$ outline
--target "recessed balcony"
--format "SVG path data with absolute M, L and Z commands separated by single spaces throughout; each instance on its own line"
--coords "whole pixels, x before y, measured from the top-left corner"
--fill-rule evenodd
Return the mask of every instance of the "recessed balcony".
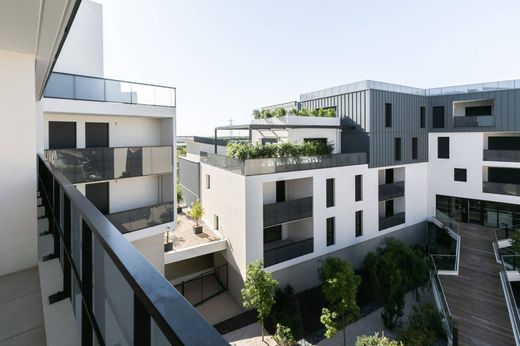
M 305 255 L 313 252 L 313 243 L 314 239 L 312 238 L 300 239 L 288 239 L 271 242 L 264 244 L 264 266 L 267 267 Z
M 282 202 L 267 204 L 263 206 L 263 213 L 264 227 L 268 227 L 307 218 L 312 217 L 313 213 L 313 197 L 307 197 L 303 198 L 297 199 Z
M 123 234 L 141 230 L 152 227 L 173 222 L 174 220 L 174 211 L 173 202 L 168 202 L 157 205 L 138 208 L 106 215 L 107 219 Z
M 483 192 L 488 193 L 507 195 L 516 196 L 520 196 L 520 184 L 515 184 L 495 182 L 491 182 L 487 181 L 488 182 L 483 182 Z
M 405 223 L 405 214 L 404 212 L 402 213 L 394 214 L 394 215 L 386 217 L 379 218 L 379 229 L 380 231 L 386 229 Z
M 379 201 L 383 201 L 400 197 L 404 197 L 405 185 L 404 181 L 400 182 L 391 183 L 387 184 L 379 185 Z
M 458 116 L 453 118 L 455 127 L 491 127 L 495 126 L 495 117 L 491 115 L 484 116 Z

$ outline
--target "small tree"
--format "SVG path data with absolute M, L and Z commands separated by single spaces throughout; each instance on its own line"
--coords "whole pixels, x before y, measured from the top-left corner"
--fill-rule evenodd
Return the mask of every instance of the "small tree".
M 402 342 L 397 341 L 389 339 L 389 338 L 384 336 L 384 332 L 379 335 L 379 333 L 376 333 L 372 336 L 358 336 L 355 343 L 355 346 L 404 346 Z
M 322 309 L 322 315 L 319 320 L 325 325 L 326 329 L 325 337 L 330 338 L 337 334 L 338 324 L 337 319 L 341 317 L 341 323 L 339 327 L 344 328 L 346 324 L 354 319 L 359 313 L 359 309 L 356 298 L 357 293 L 357 289 L 361 281 L 360 277 L 354 273 L 350 263 L 335 257 L 329 257 L 324 261 L 320 271 L 320 278 L 323 280 L 322 289 L 323 294 L 330 307 Z M 343 342 L 346 346 L 346 337 L 344 329 L 343 332 Z
M 420 305 L 413 306 L 413 311 L 409 319 L 407 328 L 402 331 L 399 338 L 408 346 L 431 346 L 440 340 L 446 340 L 446 335 L 443 326 L 443 318 L 441 314 L 433 304 L 424 304 Z
M 279 346 L 292 346 L 296 344 L 296 340 L 294 338 L 290 328 L 284 326 L 279 323 L 277 323 L 276 328 L 276 332 L 273 338 Z
M 194 219 L 195 219 L 197 228 L 199 225 L 200 220 L 204 213 L 200 200 L 197 199 L 193 204 L 192 202 L 191 208 L 189 212 L 189 216 Z
M 294 294 L 294 290 L 289 284 L 283 289 L 277 288 L 275 292 L 275 303 L 272 308 L 270 318 L 273 323 L 280 324 L 290 329 L 294 338 L 299 339 L 303 336 L 303 324 L 300 307 L 298 300 Z
M 518 253 L 520 253 L 520 231 L 515 231 L 511 237 L 511 240 L 512 250 Z
M 264 322 L 266 317 L 268 317 L 275 302 L 274 295 L 278 282 L 272 277 L 271 273 L 265 272 L 263 269 L 263 262 L 259 260 L 248 265 L 247 268 L 246 279 L 241 292 L 244 307 L 256 309 L 258 314 L 258 320 L 260 321 L 262 337 L 262 342 L 264 339 Z
M 177 183 L 176 189 L 177 205 L 180 205 L 183 200 L 183 194 L 182 190 L 179 183 L 178 185 Z

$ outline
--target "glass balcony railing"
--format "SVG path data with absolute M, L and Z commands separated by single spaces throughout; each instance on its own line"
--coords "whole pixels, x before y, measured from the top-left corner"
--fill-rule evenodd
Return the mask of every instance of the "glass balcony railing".
M 484 116 L 456 116 L 453 118 L 455 127 L 491 127 L 495 126 L 495 117 L 492 115 L 488 115 Z
M 438 270 L 436 266 L 436 261 L 432 258 L 432 266 L 433 268 L 430 272 L 430 280 L 432 284 L 432 290 L 435 296 L 435 302 L 439 311 L 440 311 L 443 317 L 443 326 L 447 334 L 449 341 L 453 340 L 453 330 L 452 317 L 450 309 L 444 292 L 440 278 L 438 274 Z
M 488 193 L 508 195 L 516 196 L 520 196 L 520 185 L 518 184 L 499 183 L 495 182 L 483 182 L 483 192 Z
M 268 227 L 309 217 L 312 217 L 313 205 L 313 196 L 304 198 L 269 204 L 264 205 L 263 210 L 264 227 Z
M 50 163 L 72 183 L 78 183 L 118 179 L 150 175 L 165 174 L 172 173 L 173 166 L 172 162 L 173 158 L 172 146 L 158 146 L 156 147 L 131 147 L 109 148 L 65 149 L 46 150 L 46 156 Z
M 388 217 L 380 218 L 379 219 L 379 231 L 389 228 L 393 227 L 397 225 L 405 223 L 405 212 L 397 214 Z
M 444 271 L 456 271 L 457 269 L 457 255 L 445 255 L 433 254 L 435 255 L 431 255 L 435 263 L 437 270 Z
M 44 91 L 44 97 L 48 98 L 71 99 L 76 100 L 110 102 L 145 105 L 163 106 L 172 107 L 176 107 L 176 89 L 172 87 L 168 87 L 145 84 L 94 77 L 53 72 L 50 77 Z
M 107 215 L 106 216 L 109 221 L 122 233 L 124 234 L 155 226 L 168 223 L 173 222 L 174 218 L 174 213 L 173 202 L 168 202 L 157 205 L 133 209 Z
M 290 157 L 274 158 L 240 160 L 226 156 L 207 153 L 201 156 L 202 162 L 240 174 L 247 176 L 305 170 L 327 168 L 354 165 L 367 164 L 367 157 L 366 153 L 353 153 L 335 154 L 315 156 Z
M 308 254 L 313 252 L 313 238 L 309 238 L 304 240 L 296 241 L 284 240 L 276 242 L 281 246 L 275 246 L 278 244 L 270 245 L 274 247 L 264 250 L 264 267 L 268 267 L 288 260 Z M 264 248 L 266 245 L 264 243 Z
M 484 150 L 483 160 L 486 161 L 493 161 L 514 162 L 520 162 L 520 151 L 518 150 Z
M 379 185 L 379 201 L 383 201 L 400 197 L 404 196 L 405 185 L 404 181 L 402 182 L 398 182 L 381 185 Z

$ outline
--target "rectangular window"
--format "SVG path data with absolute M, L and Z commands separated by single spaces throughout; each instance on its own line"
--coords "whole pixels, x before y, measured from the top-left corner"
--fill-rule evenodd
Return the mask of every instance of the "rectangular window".
M 412 137 L 412 160 L 417 160 L 418 158 L 418 138 L 416 137 Z
M 276 143 L 278 142 L 277 138 L 276 138 L 265 137 L 261 139 L 262 146 L 263 145 Z
M 210 189 L 210 184 L 211 186 L 210 181 L 210 175 L 208 174 L 206 174 L 206 188 L 209 189 Z
M 491 105 L 488 105 L 484 106 L 469 106 L 465 108 L 465 116 L 488 116 L 492 115 L 492 107 Z
M 395 138 L 394 141 L 394 157 L 395 161 L 401 161 L 401 138 Z
M 385 127 L 392 127 L 392 104 L 388 103 L 385 103 Z
M 356 175 L 355 178 L 355 201 L 360 201 L 363 199 L 362 192 L 362 175 Z
M 450 154 L 449 137 L 438 137 L 438 158 L 446 159 L 450 159 Z
M 285 201 L 286 193 L 285 189 L 286 185 L 286 182 L 284 181 L 277 181 L 276 184 L 276 203 Z
M 334 179 L 332 178 L 326 180 L 326 206 L 327 208 L 332 207 L 335 205 L 334 200 Z
M 465 169 L 459 168 L 455 168 L 454 171 L 454 181 L 465 182 L 467 181 L 467 170 Z
M 355 236 L 357 237 L 362 236 L 363 232 L 362 230 L 363 216 L 363 212 L 361 209 L 360 211 L 356 211 L 355 216 Z
M 431 127 L 436 128 L 444 128 L 444 106 L 437 106 L 432 108 L 433 126 Z
M 333 245 L 335 242 L 335 218 L 333 217 L 329 217 L 331 218 L 327 218 L 326 222 L 327 226 L 326 243 L 327 246 Z
M 215 213 L 214 218 L 214 228 L 215 230 L 219 230 L 219 218 Z
M 426 107 L 422 106 L 420 108 L 420 126 L 421 128 L 425 128 L 426 126 Z

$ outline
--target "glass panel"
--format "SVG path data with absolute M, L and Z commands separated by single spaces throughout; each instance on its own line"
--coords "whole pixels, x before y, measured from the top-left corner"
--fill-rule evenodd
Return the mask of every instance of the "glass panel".
M 132 88 L 131 83 L 109 80 L 105 80 L 106 96 L 106 102 L 111 102 L 132 103 Z
M 484 211 L 484 225 L 495 228 L 498 227 L 498 215 L 497 210 L 493 209 L 486 208 Z
M 141 104 L 147 104 L 151 105 L 155 104 L 155 87 L 148 85 L 136 84 L 132 84 L 132 103 Z
M 93 242 L 93 312 L 101 332 L 107 345 L 133 345 L 133 310 L 134 306 L 133 301 L 134 297 L 133 292 L 113 262 L 105 252 L 100 243 L 94 237 Z
M 73 283 L 72 302 L 72 306 L 74 313 L 77 327 L 80 334 L 81 336 L 82 306 L 82 298 L 78 282 L 76 282 L 78 281 L 73 279 Z
M 74 75 L 58 74 L 53 73 L 50 77 L 46 86 L 44 94 L 45 97 L 66 98 L 70 99 L 74 98 Z
M 75 76 L 75 99 L 85 100 L 104 101 L 105 99 L 104 80 L 102 79 L 86 77 L 79 76 Z
M 82 239 L 81 241 L 82 227 L 82 221 L 80 215 L 76 209 L 75 206 L 71 206 L 72 213 L 71 222 L 71 243 L 73 264 L 79 274 L 81 280 L 81 272 L 82 268 L 81 263 L 81 247 Z
M 499 223 L 498 227 L 511 226 L 513 225 L 513 213 L 509 212 L 499 211 L 498 215 L 498 219 Z
M 153 319 L 151 319 L 151 345 L 154 346 L 167 346 L 171 345 Z
M 159 87 L 155 87 L 155 104 L 163 106 L 174 106 L 174 93 L 173 89 L 169 88 Z

